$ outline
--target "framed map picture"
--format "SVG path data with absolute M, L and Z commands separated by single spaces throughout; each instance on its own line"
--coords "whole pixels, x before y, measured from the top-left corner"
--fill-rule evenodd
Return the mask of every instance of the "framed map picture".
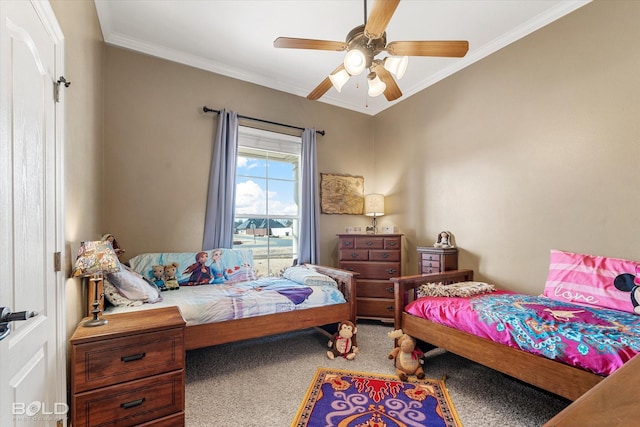
M 364 215 L 364 178 L 360 176 L 356 176 L 333 174 L 327 174 L 321 173 L 320 191 L 321 201 L 321 212 L 327 214 L 343 214 Z

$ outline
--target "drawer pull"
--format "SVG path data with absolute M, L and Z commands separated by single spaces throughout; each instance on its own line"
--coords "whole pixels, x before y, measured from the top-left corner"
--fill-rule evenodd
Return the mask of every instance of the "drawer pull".
M 385 259 L 389 257 L 390 255 L 387 253 L 383 253 L 382 256 L 382 258 L 386 258 Z
M 397 242 L 393 241 L 389 242 L 388 241 L 389 246 L 393 246 L 392 247 L 397 245 Z
M 372 241 L 367 241 L 366 244 L 367 246 L 371 246 L 375 243 Z
M 389 306 L 385 309 L 387 309 L 387 311 L 394 311 L 395 307 L 394 309 L 394 306 Z
M 390 293 L 394 293 L 394 287 L 388 287 L 387 286 L 386 291 Z
M 145 357 L 146 353 L 144 352 L 141 353 L 129 356 L 125 356 L 121 357 L 121 361 L 124 362 L 129 362 L 139 360 Z
M 347 246 L 351 246 L 351 242 L 350 241 L 346 241 L 342 243 L 344 244 L 342 245 Z
M 139 406 L 146 400 L 145 398 L 141 398 L 130 402 L 120 404 L 121 408 L 126 409 L 128 409 Z
M 358 258 L 358 253 L 355 253 L 355 252 L 351 254 L 351 258 Z
M 385 270 L 388 274 L 394 274 L 398 271 L 395 269 L 392 268 Z

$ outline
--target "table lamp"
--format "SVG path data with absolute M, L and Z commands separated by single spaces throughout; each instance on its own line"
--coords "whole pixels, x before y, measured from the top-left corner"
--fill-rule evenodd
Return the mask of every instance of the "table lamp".
M 377 234 L 377 217 L 384 215 L 384 194 L 373 193 L 365 196 L 365 215 L 374 217 L 372 222 L 374 233 Z
M 84 322 L 82 326 L 91 327 L 103 325 L 107 323 L 107 319 L 98 317 L 101 311 L 99 298 L 98 289 L 102 282 L 104 274 L 116 272 L 120 270 L 119 261 L 110 241 L 91 241 L 89 242 L 82 242 L 75 263 L 72 274 L 73 277 L 85 278 L 90 277 L 89 282 L 93 282 L 94 292 L 93 310 L 91 310 L 93 318 Z

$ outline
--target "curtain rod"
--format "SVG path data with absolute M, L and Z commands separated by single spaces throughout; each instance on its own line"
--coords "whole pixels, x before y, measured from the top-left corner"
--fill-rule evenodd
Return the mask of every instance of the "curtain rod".
M 239 118 L 254 121 L 275 125 L 280 126 L 291 128 L 299 130 L 304 130 L 305 128 L 300 127 L 281 123 L 270 121 L 262 119 L 250 117 L 248 116 L 238 115 Z M 211 112 L 219 113 L 220 111 L 203 106 L 202 110 L 206 113 Z M 323 136 L 325 135 L 325 130 L 316 130 L 316 134 L 317 133 Z

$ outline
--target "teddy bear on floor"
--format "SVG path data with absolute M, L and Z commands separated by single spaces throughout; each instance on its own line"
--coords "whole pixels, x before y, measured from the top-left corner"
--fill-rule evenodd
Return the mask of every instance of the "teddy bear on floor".
M 424 354 L 422 351 L 417 348 L 415 339 L 404 333 L 400 328 L 388 333 L 389 337 L 397 340 L 397 346 L 391 352 L 387 358 L 396 360 L 394 362 L 397 374 L 401 381 L 406 381 L 409 375 L 414 375 L 419 379 L 423 379 L 425 375 L 421 364 L 421 360 Z
M 164 266 L 164 278 L 166 289 L 171 290 L 179 290 L 179 283 L 176 276 L 178 265 L 177 261 L 172 263 Z
M 358 352 L 357 342 L 356 338 L 357 328 L 351 321 L 342 321 L 339 325 L 336 333 L 334 333 L 327 346 L 332 349 L 326 352 L 329 359 L 333 359 L 337 356 L 341 356 L 349 360 L 353 360 Z
M 165 291 L 168 289 L 165 285 L 164 276 L 164 272 L 165 268 L 161 265 L 153 265 L 152 268 L 152 275 L 151 282 L 161 291 Z

